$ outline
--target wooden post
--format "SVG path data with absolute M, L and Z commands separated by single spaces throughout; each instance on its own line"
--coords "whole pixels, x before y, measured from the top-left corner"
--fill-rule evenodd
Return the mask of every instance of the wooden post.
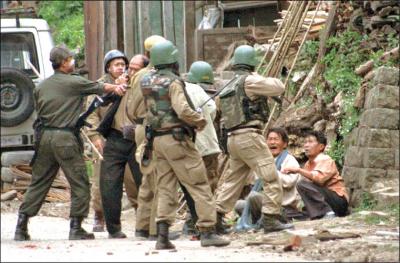
M 184 53 L 185 59 L 184 61 L 185 65 L 182 65 L 182 71 L 187 71 L 191 64 L 194 60 L 194 51 L 195 47 L 194 42 L 194 32 L 196 27 L 195 22 L 195 1 L 185 1 L 184 4 Z
M 138 1 L 139 18 L 139 22 L 140 46 L 140 52 L 144 54 L 144 49 L 143 44 L 144 40 L 151 34 L 151 28 L 149 18 L 150 20 L 149 13 L 149 5 L 150 5 L 149 1 Z
M 84 28 L 86 37 L 85 38 L 85 60 L 87 67 L 89 71 L 89 79 L 94 80 L 98 79 L 103 73 L 102 59 L 104 55 L 104 16 L 102 15 L 104 12 L 104 1 L 84 1 Z
M 128 58 L 128 59 L 132 58 L 135 53 L 137 52 L 135 49 L 135 43 L 136 21 L 136 2 L 132 1 L 123 1 L 123 22 L 124 46 L 124 52 Z
M 176 43 L 175 34 L 174 17 L 173 2 L 169 0 L 165 0 L 167 1 L 162 1 L 162 15 L 163 33 L 164 37 L 174 43 Z

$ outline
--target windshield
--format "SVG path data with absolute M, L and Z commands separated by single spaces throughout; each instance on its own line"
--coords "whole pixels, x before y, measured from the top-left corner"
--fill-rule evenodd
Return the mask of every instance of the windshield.
M 20 33 L 1 33 L 1 68 L 6 67 L 14 68 L 19 69 L 23 71 L 33 78 L 37 77 L 29 63 L 31 63 L 40 72 L 36 47 L 33 34 L 29 32 L 22 32 Z

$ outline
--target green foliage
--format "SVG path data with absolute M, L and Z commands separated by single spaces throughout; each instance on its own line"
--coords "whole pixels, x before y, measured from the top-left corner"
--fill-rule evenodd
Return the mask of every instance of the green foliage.
M 77 57 L 81 59 L 84 55 L 84 48 L 85 43 L 84 26 L 83 1 L 40 1 L 39 8 L 39 16 L 47 21 L 53 32 L 53 38 L 56 44 L 65 43 L 69 48 L 78 52 Z
M 87 161 L 85 162 L 87 171 L 89 177 L 92 177 L 93 175 L 93 165 L 92 161 Z
M 337 165 L 339 170 L 341 170 L 343 166 L 344 162 L 345 147 L 344 146 L 343 141 L 334 141 L 327 152 L 328 155 L 335 161 Z
M 374 210 L 376 207 L 377 202 L 369 192 L 363 192 L 362 195 L 360 205 L 354 210 L 357 211 L 370 210 Z

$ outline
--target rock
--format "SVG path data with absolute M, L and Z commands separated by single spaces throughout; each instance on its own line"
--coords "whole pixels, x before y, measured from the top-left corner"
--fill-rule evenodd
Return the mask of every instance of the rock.
M 358 146 L 350 146 L 347 150 L 345 156 L 345 160 L 344 164 L 347 166 L 356 167 L 362 167 L 362 163 L 363 157 L 362 155 L 363 153 Z
M 360 175 L 358 179 L 360 185 L 362 189 L 370 189 L 371 187 L 376 181 L 385 180 L 387 173 L 385 169 L 361 168 L 363 169 L 360 169 L 359 174 Z
M 361 148 L 362 156 L 363 158 L 362 163 L 363 167 L 372 168 L 394 168 L 395 164 L 394 157 L 394 149 L 382 148 Z
M 327 121 L 323 119 L 318 121 L 313 125 L 313 129 L 317 131 L 323 131 L 321 132 L 325 131 Z
M 345 182 L 345 185 L 349 187 L 356 188 L 360 187 L 359 186 L 359 180 L 362 175 L 362 168 L 354 167 L 352 167 L 345 165 L 342 170 L 342 174 L 341 174 Z
M 385 129 L 376 129 L 372 128 L 370 129 L 366 127 L 362 127 L 358 129 L 357 139 L 356 145 L 359 146 L 365 147 L 380 148 L 398 148 L 398 144 L 393 143 L 391 137 L 391 130 Z
M 399 129 L 399 110 L 379 108 L 375 108 L 377 109 L 368 109 L 363 112 L 360 118 L 360 122 L 359 126 L 364 126 L 372 128 L 377 128 L 397 130 Z
M 378 84 L 378 85 L 371 89 L 368 93 L 366 97 L 364 108 L 367 109 L 380 108 L 399 109 L 399 87 L 397 86 L 393 86 L 381 84 Z
M 14 199 L 17 195 L 17 191 L 16 190 L 13 190 L 9 191 L 3 194 L 1 194 L 1 201 L 6 201 Z
M 394 67 L 385 67 L 383 66 L 376 69 L 375 76 L 373 80 L 373 84 L 374 86 L 380 84 L 390 85 L 397 86 L 399 85 L 399 69 Z

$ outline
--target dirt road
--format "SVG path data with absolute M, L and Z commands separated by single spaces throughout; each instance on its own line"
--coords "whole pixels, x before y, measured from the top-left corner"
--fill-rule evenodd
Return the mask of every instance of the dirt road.
M 39 215 L 30 219 L 29 230 L 32 240 L 25 242 L 17 242 L 13 240 L 17 215 L 17 209 L 20 203 L 18 200 L 1 203 L 1 262 L 118 262 L 179 262 L 183 261 L 212 262 L 274 262 L 305 261 L 366 262 L 399 262 L 399 224 L 398 219 L 384 213 L 372 214 L 376 223 L 365 223 L 371 219 L 370 215 L 356 213 L 344 218 L 325 219 L 312 221 L 295 222 L 295 230 L 275 233 L 265 235 L 261 232 L 253 232 L 241 234 L 234 233 L 227 236 L 233 241 L 228 247 L 220 248 L 213 247 L 205 248 L 201 247 L 199 241 L 190 241 L 186 236 L 172 242 L 177 246 L 177 251 L 154 251 L 155 241 L 142 241 L 134 238 L 135 214 L 134 209 L 129 209 L 122 212 L 122 228 L 129 238 L 121 240 L 114 240 L 108 239 L 107 232 L 95 233 L 96 239 L 88 241 L 68 241 L 69 222 L 68 217 L 69 208 L 68 204 L 56 203 L 46 203 L 42 208 Z M 284 245 L 278 244 L 266 244 L 249 246 L 247 242 L 261 241 L 267 239 L 274 241 L 292 237 L 297 234 L 302 240 L 301 246 L 293 251 L 284 252 Z M 342 239 L 322 241 L 315 238 L 321 232 L 328 231 L 332 234 L 342 236 Z M 90 230 L 94 215 L 90 214 L 84 222 L 84 228 Z M 178 219 L 172 230 L 181 229 L 182 221 Z M 349 234 L 357 236 L 343 238 Z

